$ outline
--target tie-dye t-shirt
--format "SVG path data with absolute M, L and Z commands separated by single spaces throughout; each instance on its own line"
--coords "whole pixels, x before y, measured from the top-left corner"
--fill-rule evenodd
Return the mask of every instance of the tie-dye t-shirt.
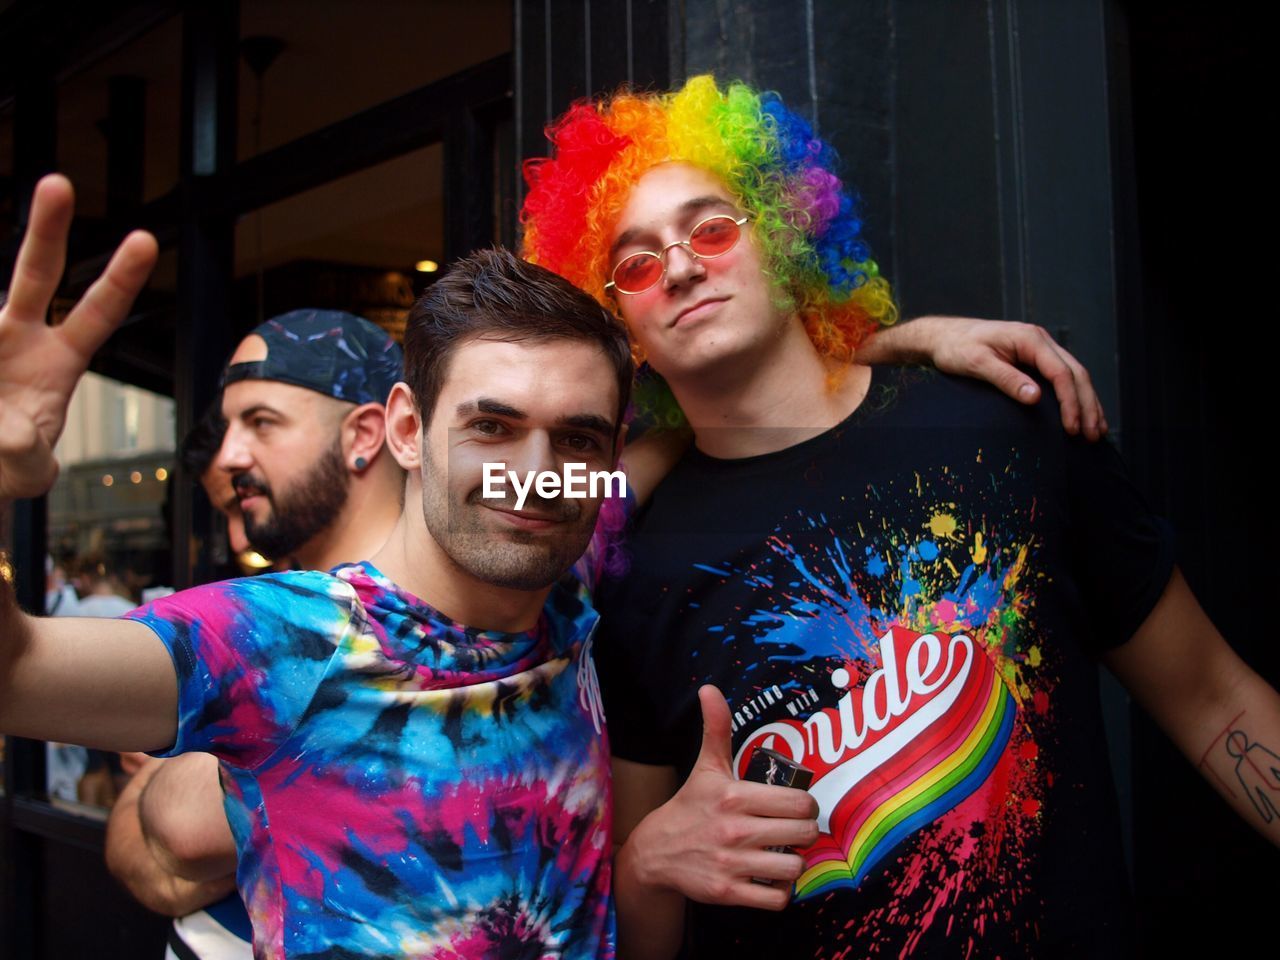
M 596 650 L 615 756 L 689 770 L 700 746 L 699 684 L 720 685 L 732 710 L 733 750 L 739 774 L 757 745 L 784 752 L 813 770 L 821 837 L 809 850 L 793 903 L 780 914 L 693 904 L 690 913 L 693 956 L 790 958 L 1131 956 L 1128 895 L 1100 709 L 1096 654 L 1129 638 L 1156 603 L 1173 569 L 1171 539 L 1129 482 L 1113 448 L 1064 435 L 1052 399 L 1026 409 L 984 385 L 919 372 L 877 373 L 867 400 L 845 423 L 807 442 L 763 456 L 725 462 L 690 451 L 637 517 L 630 576 L 596 591 L 602 618 Z
M 203 750 L 223 760 L 228 815 L 239 850 L 238 886 L 253 919 L 256 957 L 312 957 L 463 958 L 467 957 L 592 958 L 613 956 L 615 936 L 610 891 L 610 796 L 608 753 L 589 645 L 596 618 L 582 590 L 556 586 L 534 631 L 517 635 L 477 631 L 450 621 L 364 564 L 339 567 L 331 573 L 295 572 L 213 584 L 166 597 L 129 615 L 152 628 L 171 651 L 179 679 L 179 728 L 171 754 Z

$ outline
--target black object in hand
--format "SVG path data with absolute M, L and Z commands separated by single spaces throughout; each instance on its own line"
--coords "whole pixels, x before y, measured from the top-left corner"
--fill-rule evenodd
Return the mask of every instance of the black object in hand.
M 757 747 L 750 757 L 743 779 L 773 785 L 785 786 L 805 790 L 812 782 L 814 775 L 812 770 L 769 748 Z M 751 882 L 772 886 L 775 882 L 768 879 L 753 877 Z M 770 851 L 788 853 L 793 852 L 790 847 L 768 847 Z

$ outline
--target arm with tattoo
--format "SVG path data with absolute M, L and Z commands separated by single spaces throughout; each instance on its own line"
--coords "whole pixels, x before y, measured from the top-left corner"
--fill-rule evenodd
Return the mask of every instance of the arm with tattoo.
M 1264 824 L 1270 825 L 1280 817 L 1280 755 L 1257 739 L 1251 739 L 1251 719 L 1246 711 L 1241 711 L 1210 744 L 1201 759 L 1199 766 L 1208 776 L 1216 779 L 1218 789 L 1231 799 L 1234 805 L 1247 809 L 1249 805 Z M 1246 803 L 1238 802 L 1242 794 Z M 1228 766 L 1234 767 L 1229 773 Z
M 1197 769 L 1244 820 L 1280 848 L 1280 696 L 1233 652 L 1204 613 L 1179 572 L 1175 572 L 1161 599 L 1132 639 L 1103 659 Z

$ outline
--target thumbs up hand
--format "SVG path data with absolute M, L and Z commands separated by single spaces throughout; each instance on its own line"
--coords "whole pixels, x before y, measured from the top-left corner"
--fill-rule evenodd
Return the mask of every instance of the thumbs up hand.
M 732 778 L 731 712 L 723 695 L 717 687 L 709 684 L 701 687 L 698 693 L 703 720 L 703 737 L 699 755 L 693 771 L 704 770 L 712 771 Z
M 690 898 L 702 902 L 780 910 L 790 901 L 792 884 L 805 868 L 800 855 L 766 849 L 772 847 L 805 847 L 817 841 L 817 803 L 803 790 L 735 780 L 732 769 L 731 718 L 727 703 L 718 688 L 707 685 L 698 690 L 704 725 L 701 751 L 688 779 L 671 800 L 654 810 L 634 830 L 627 844 L 633 848 L 637 878 L 645 885 L 676 890 Z M 752 878 L 774 882 L 772 886 L 753 882 Z

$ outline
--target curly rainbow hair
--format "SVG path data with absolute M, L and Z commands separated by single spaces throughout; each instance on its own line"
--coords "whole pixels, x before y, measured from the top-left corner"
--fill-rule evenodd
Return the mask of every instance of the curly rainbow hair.
M 898 316 L 888 282 L 882 278 L 864 240 L 854 197 L 835 175 L 836 155 L 804 119 L 788 109 L 776 93 L 758 92 L 739 82 L 720 90 L 711 75 L 692 78 L 679 91 L 662 94 L 621 91 L 603 100 L 577 103 L 548 129 L 555 156 L 525 162 L 529 190 L 522 211 L 524 257 L 557 272 L 616 311 L 604 288 L 609 272 L 608 254 L 612 232 L 635 184 L 653 165 L 680 160 L 717 175 L 752 221 L 768 273 L 775 278 L 780 305 L 798 314 L 815 346 L 824 354 L 846 361 L 875 326 L 892 324 Z

